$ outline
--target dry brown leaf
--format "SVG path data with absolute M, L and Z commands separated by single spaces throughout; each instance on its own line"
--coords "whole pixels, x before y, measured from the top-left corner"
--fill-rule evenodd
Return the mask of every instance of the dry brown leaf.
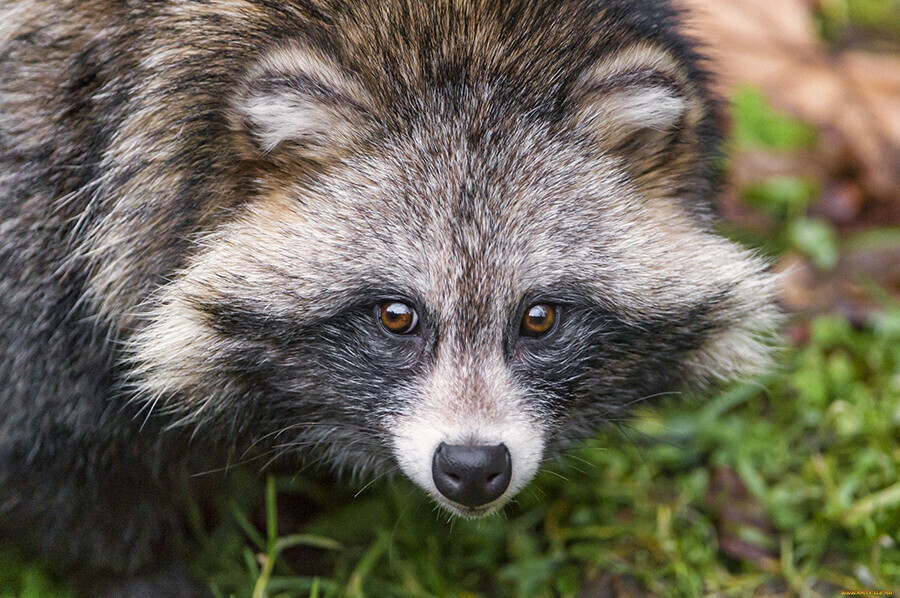
M 832 166 L 835 179 L 848 167 L 858 169 L 861 183 L 869 195 L 892 201 L 900 199 L 900 57 L 859 52 L 832 53 L 815 33 L 810 4 L 805 0 L 782 0 L 776 3 L 763 3 L 756 0 L 679 0 L 691 13 L 690 31 L 703 42 L 718 74 L 721 91 L 726 94 L 737 85 L 749 83 L 761 87 L 777 108 L 818 126 L 830 141 L 820 152 L 819 161 Z M 850 158 L 850 164 L 836 162 L 837 156 Z

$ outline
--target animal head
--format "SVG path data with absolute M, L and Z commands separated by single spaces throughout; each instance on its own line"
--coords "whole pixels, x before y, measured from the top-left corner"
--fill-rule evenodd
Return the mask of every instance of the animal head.
M 580 14 L 550 2 L 503 9 L 474 2 L 448 2 L 391 13 L 387 3 L 361 3 L 328 40 L 292 40 L 267 50 L 245 69 L 227 105 L 234 143 L 253 175 L 247 201 L 229 222 L 204 236 L 184 269 L 155 298 L 144 327 L 133 339 L 133 378 L 141 398 L 200 430 L 318 458 L 342 470 L 399 469 L 448 509 L 468 517 L 491 512 L 513 496 L 533 477 L 543 459 L 596 429 L 649 396 L 753 373 L 766 363 L 763 335 L 775 321 L 772 280 L 762 260 L 712 231 L 707 205 L 715 190 L 716 112 L 693 53 L 673 32 L 667 12 L 657 13 L 662 29 L 609 3 L 574 3 Z

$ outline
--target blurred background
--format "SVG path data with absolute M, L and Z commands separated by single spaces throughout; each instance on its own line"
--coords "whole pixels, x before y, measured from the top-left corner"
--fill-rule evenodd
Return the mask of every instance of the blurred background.
M 722 165 L 727 184 L 720 201 L 724 232 L 768 255 L 785 278 L 780 302 L 789 316 L 776 372 L 703 400 L 684 397 L 641 410 L 629 422 L 618 422 L 583 448 L 554 461 L 504 514 L 481 521 L 450 520 L 407 482 L 399 479 L 335 488 L 331 480 L 310 474 L 262 479 L 235 471 L 232 490 L 212 512 L 204 512 L 187 496 L 185 509 L 192 514 L 193 569 L 220 597 L 379 596 L 547 596 L 624 597 L 649 596 L 839 596 L 846 592 L 900 594 L 900 89 L 900 0 L 679 0 L 691 12 L 690 30 L 706 47 L 730 116 L 729 156 Z M 0 550 L 0 597 L 75 596 L 37 565 Z
M 722 199 L 722 211 L 728 226 L 751 243 L 761 235 L 767 251 L 778 257 L 779 269 L 788 272 L 783 298 L 786 310 L 807 316 L 837 311 L 858 325 L 865 322 L 873 309 L 885 307 L 870 290 L 873 283 L 895 298 L 900 294 L 900 146 L 900 3 L 896 0 L 680 0 L 692 15 L 692 31 L 707 46 L 712 68 L 719 76 L 719 91 L 732 102 L 732 152 L 726 168 L 730 187 Z

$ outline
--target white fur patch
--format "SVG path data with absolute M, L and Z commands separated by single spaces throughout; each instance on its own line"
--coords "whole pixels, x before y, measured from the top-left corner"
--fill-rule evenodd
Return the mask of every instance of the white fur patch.
M 688 107 L 688 103 L 681 97 L 674 95 L 666 88 L 652 86 L 645 88 L 621 91 L 609 95 L 604 98 L 601 112 L 609 119 L 614 120 L 620 125 L 636 128 L 645 128 L 660 131 L 666 131 L 675 125 Z
M 335 111 L 315 102 L 310 102 L 293 96 L 286 90 L 274 94 L 246 99 L 241 106 L 242 110 L 256 127 L 255 136 L 263 153 L 268 153 L 286 141 L 300 141 L 316 147 L 327 146 L 329 142 L 345 140 L 350 132 L 348 124 L 344 118 Z
M 581 120 L 597 128 L 605 129 L 608 137 L 624 130 L 649 129 L 663 132 L 673 128 L 686 114 L 692 123 L 699 121 L 701 117 L 699 105 L 675 60 L 665 50 L 644 44 L 637 44 L 618 52 L 594 66 L 580 83 L 587 96 L 580 116 Z M 663 82 L 661 77 L 677 85 L 677 88 Z
M 360 129 L 360 109 L 368 104 L 368 96 L 358 83 L 342 73 L 338 65 L 317 51 L 298 45 L 293 45 L 269 54 L 249 75 L 245 91 L 235 100 L 235 109 L 243 122 L 249 123 L 256 142 L 263 153 L 270 152 L 285 142 L 297 142 L 301 152 L 310 158 L 324 157 L 349 144 Z M 257 83 L 267 77 L 273 82 L 260 88 Z

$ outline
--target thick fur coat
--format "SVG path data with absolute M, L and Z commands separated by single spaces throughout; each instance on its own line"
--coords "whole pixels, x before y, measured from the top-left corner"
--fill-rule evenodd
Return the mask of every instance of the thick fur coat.
M 176 560 L 180 524 L 176 499 L 190 470 L 223 466 L 236 455 L 282 456 L 356 474 L 399 469 L 452 511 L 471 516 L 497 508 L 530 480 L 540 462 L 646 397 L 753 373 L 767 361 L 762 338 L 775 322 L 772 279 L 761 260 L 714 233 L 712 210 L 721 123 L 698 56 L 679 30 L 678 16 L 665 0 L 8 0 L 0 4 L 0 534 L 64 567 L 132 576 Z M 432 481 L 432 453 L 441 444 L 503 443 L 512 457 L 510 489 L 488 508 L 477 512 L 443 499 Z M 389 300 L 414 306 L 419 320 L 414 334 L 391 335 L 377 325 L 377 307 Z M 518 334 L 524 311 L 537 302 L 559 309 L 554 330 L 539 339 Z

